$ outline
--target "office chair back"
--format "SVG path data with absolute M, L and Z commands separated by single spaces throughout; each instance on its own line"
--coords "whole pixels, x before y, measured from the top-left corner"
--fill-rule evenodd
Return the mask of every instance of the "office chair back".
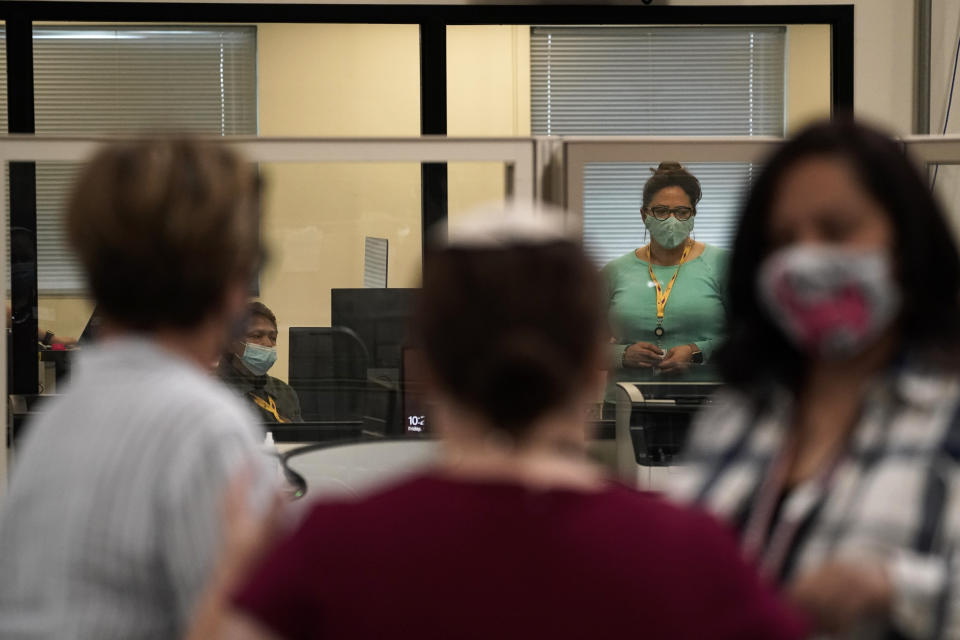
M 365 346 L 354 331 L 345 327 L 291 327 L 289 331 L 289 383 L 298 394 L 303 419 L 307 421 L 360 422 L 366 410 L 367 372 L 369 365 L 369 355 Z

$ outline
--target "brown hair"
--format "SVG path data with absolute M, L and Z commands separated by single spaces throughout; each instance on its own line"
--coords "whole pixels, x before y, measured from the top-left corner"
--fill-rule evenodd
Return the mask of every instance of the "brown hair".
M 93 296 L 101 314 L 131 329 L 148 330 L 164 327 L 194 327 L 221 305 L 229 283 L 249 280 L 261 260 L 258 213 L 260 185 L 255 168 L 221 145 L 180 139 L 166 139 L 112 144 L 101 149 L 80 173 L 69 202 L 67 220 L 70 241 L 86 271 Z
M 647 208 L 655 195 L 664 188 L 675 186 L 681 188 L 690 199 L 691 205 L 695 208 L 702 196 L 701 187 L 699 181 L 679 163 L 674 161 L 665 161 L 660 163 L 656 170 L 651 169 L 653 174 L 647 181 L 644 186 L 642 198 L 642 208 Z
M 521 244 L 492 248 L 450 248 L 428 251 L 423 284 L 413 322 L 413 339 L 424 351 L 426 361 L 443 391 L 514 437 L 520 437 L 536 419 L 576 397 L 594 373 L 605 327 L 599 275 L 579 246 L 566 240 L 541 244 Z
M 253 301 L 249 303 L 248 312 L 250 316 L 260 316 L 270 321 L 273 325 L 275 329 L 278 327 L 275 315 L 266 305 L 259 301 Z

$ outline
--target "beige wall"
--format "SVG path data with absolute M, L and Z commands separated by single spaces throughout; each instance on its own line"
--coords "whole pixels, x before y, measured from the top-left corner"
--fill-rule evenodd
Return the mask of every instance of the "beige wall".
M 356 164 L 275 164 L 263 166 L 268 188 L 263 227 L 264 238 L 273 258 L 262 276 L 261 299 L 276 312 L 280 331 L 279 357 L 273 374 L 285 379 L 288 370 L 287 339 L 289 326 L 330 326 L 330 288 L 362 287 L 363 239 L 366 234 L 390 239 L 389 286 L 414 286 L 418 282 L 420 258 L 420 167 L 414 164 Z M 258 26 L 259 116 L 261 136 L 415 136 L 419 134 L 419 33 L 416 25 L 296 25 L 266 24 Z
M 830 29 L 829 25 L 791 25 L 787 27 L 786 130 L 787 135 L 794 133 L 812 121 L 831 116 L 831 54 Z
M 858 117 L 883 127 L 895 135 L 905 135 L 911 133 L 913 125 L 914 31 L 914 2 L 910 0 L 857 0 L 855 5 L 854 76 L 854 108 Z
M 489 26 L 451 26 L 447 31 L 448 134 L 452 136 L 477 137 L 494 136 L 530 136 L 530 29 L 523 26 L 493 25 Z M 448 167 L 449 223 L 455 225 L 460 215 L 481 204 L 502 199 L 505 192 L 505 169 L 503 163 L 450 163 Z
M 38 299 L 38 324 L 41 329 L 53 331 L 59 336 L 66 337 L 78 338 L 88 322 L 93 309 L 93 303 L 89 298 L 76 296 L 44 296 Z

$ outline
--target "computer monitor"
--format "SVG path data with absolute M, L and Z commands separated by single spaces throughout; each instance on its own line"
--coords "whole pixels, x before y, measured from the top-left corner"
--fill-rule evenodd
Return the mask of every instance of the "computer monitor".
M 403 348 L 402 353 L 401 384 L 402 390 L 401 414 L 403 433 L 410 435 L 427 435 L 430 431 L 429 410 L 426 395 L 423 357 L 422 351 L 411 348 Z
M 371 377 L 391 380 L 395 383 L 399 382 L 399 372 L 401 365 L 401 351 L 407 339 L 407 331 L 416 289 L 408 288 L 380 288 L 376 289 L 333 289 L 331 293 L 331 326 L 349 328 L 357 334 L 366 347 L 370 357 L 370 368 L 380 370 L 371 372 Z
M 101 325 L 102 323 L 102 317 L 98 311 L 98 307 L 95 306 L 88 321 L 78 339 L 78 345 L 86 345 L 95 341 Z

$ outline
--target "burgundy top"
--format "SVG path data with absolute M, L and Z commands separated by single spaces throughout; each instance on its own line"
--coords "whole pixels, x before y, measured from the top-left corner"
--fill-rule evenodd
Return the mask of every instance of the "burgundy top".
M 453 480 L 436 475 L 421 475 L 357 502 L 318 503 L 291 536 L 275 548 L 234 597 L 235 606 L 277 635 L 291 639 L 337 638 L 488 639 L 660 638 L 763 639 L 800 638 L 805 632 L 803 621 L 784 607 L 741 559 L 732 536 L 705 514 L 680 509 L 652 496 L 612 484 L 596 494 L 564 490 L 534 491 L 515 484 Z

